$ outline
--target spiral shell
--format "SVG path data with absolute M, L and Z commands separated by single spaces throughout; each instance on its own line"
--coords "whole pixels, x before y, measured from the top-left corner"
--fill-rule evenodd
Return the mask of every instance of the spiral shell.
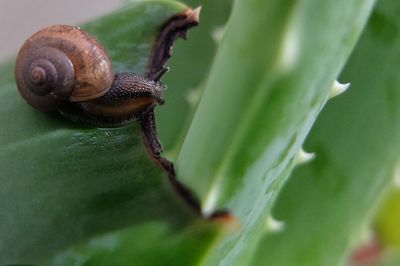
M 77 102 L 86 101 L 94 99 L 104 95 L 111 86 L 114 78 L 114 74 L 111 62 L 105 50 L 102 46 L 96 39 L 77 27 L 65 25 L 56 25 L 45 28 L 34 34 L 24 43 L 18 55 L 16 64 L 15 73 L 18 88 L 22 96 L 33 106 L 43 111 L 52 111 L 57 109 L 59 105 L 66 101 Z

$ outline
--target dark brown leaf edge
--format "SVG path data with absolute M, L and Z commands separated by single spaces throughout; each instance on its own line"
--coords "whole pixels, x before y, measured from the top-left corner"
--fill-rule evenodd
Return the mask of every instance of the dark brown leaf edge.
M 193 9 L 189 8 L 184 11 L 173 16 L 166 21 L 161 27 L 154 44 L 150 59 L 148 68 L 145 75 L 149 79 L 158 82 L 164 74 L 168 71 L 167 62 L 171 57 L 174 44 L 179 37 L 185 39 L 189 29 L 199 24 L 199 19 L 201 7 Z M 161 156 L 163 150 L 157 135 L 154 111 L 154 106 L 142 113 L 139 120 L 145 145 L 149 153 L 152 160 L 162 168 L 167 175 L 170 183 L 174 190 L 198 215 L 202 216 L 201 203 L 194 193 L 177 179 L 174 164 L 167 159 Z M 212 220 L 218 219 L 229 220 L 233 218 L 227 210 L 218 210 L 206 218 Z

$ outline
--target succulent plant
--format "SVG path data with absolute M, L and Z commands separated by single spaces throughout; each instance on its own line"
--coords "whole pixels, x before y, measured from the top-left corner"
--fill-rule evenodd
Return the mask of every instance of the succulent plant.
M 100 129 L 72 123 L 55 114 L 44 114 L 31 108 L 18 95 L 13 75 L 14 60 L 0 64 L 0 85 L 2 100 L 0 107 L 0 264 L 79 265 L 291 265 L 315 266 L 348 264 L 350 255 L 370 228 L 380 203 L 392 185 L 400 148 L 400 81 L 398 77 L 400 30 L 400 2 L 393 0 L 355 0 L 272 0 L 200 1 L 190 0 L 185 3 L 191 6 L 202 5 L 200 25 L 188 34 L 188 41 L 177 43 L 164 82 L 168 87 L 165 106 L 157 109 L 157 123 L 166 156 L 176 163 L 178 179 L 199 198 L 203 215 L 196 214 L 173 190 L 163 172 L 151 163 L 141 139 L 139 126 L 133 124 L 122 128 Z M 81 26 L 107 47 L 117 73 L 129 70 L 144 72 L 158 28 L 169 18 L 187 7 L 183 4 L 167 0 L 129 2 L 124 8 Z M 218 209 L 230 214 L 207 218 Z

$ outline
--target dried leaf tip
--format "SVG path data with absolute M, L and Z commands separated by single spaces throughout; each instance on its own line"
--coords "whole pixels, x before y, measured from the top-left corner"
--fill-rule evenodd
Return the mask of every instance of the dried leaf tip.
M 215 211 L 211 216 L 205 218 L 211 222 L 215 222 L 220 224 L 224 230 L 222 231 L 225 233 L 230 233 L 235 231 L 239 231 L 242 227 L 242 225 L 236 217 L 228 211 L 226 210 Z
M 188 20 L 198 24 L 199 22 L 200 13 L 202 8 L 203 7 L 199 6 L 198 7 L 194 9 L 188 8 L 184 13 Z
M 193 27 L 198 25 L 201 6 L 194 9 L 188 8 L 182 12 L 179 13 L 172 16 L 164 22 L 160 29 L 155 42 L 150 59 L 148 68 L 145 75 L 149 80 L 159 81 L 164 74 L 169 70 L 166 64 L 172 54 L 173 47 L 176 39 L 180 37 L 181 38 L 186 39 L 186 35 L 188 30 Z
M 227 222 L 232 222 L 236 220 L 236 218 L 227 210 L 224 209 L 215 211 L 210 215 L 207 218 L 211 220 L 221 220 Z

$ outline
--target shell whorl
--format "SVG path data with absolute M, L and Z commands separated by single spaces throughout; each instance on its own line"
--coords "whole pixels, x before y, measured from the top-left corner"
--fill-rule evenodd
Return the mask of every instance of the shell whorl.
M 104 95 L 110 87 L 114 78 L 114 74 L 111 62 L 105 50 L 98 41 L 87 33 L 76 27 L 64 25 L 54 25 L 46 28 L 32 35 L 24 44 L 18 54 L 15 71 L 17 86 L 22 96 L 33 106 L 43 111 L 52 111 L 58 109 L 58 106 L 67 100 L 73 102 L 87 101 Z

